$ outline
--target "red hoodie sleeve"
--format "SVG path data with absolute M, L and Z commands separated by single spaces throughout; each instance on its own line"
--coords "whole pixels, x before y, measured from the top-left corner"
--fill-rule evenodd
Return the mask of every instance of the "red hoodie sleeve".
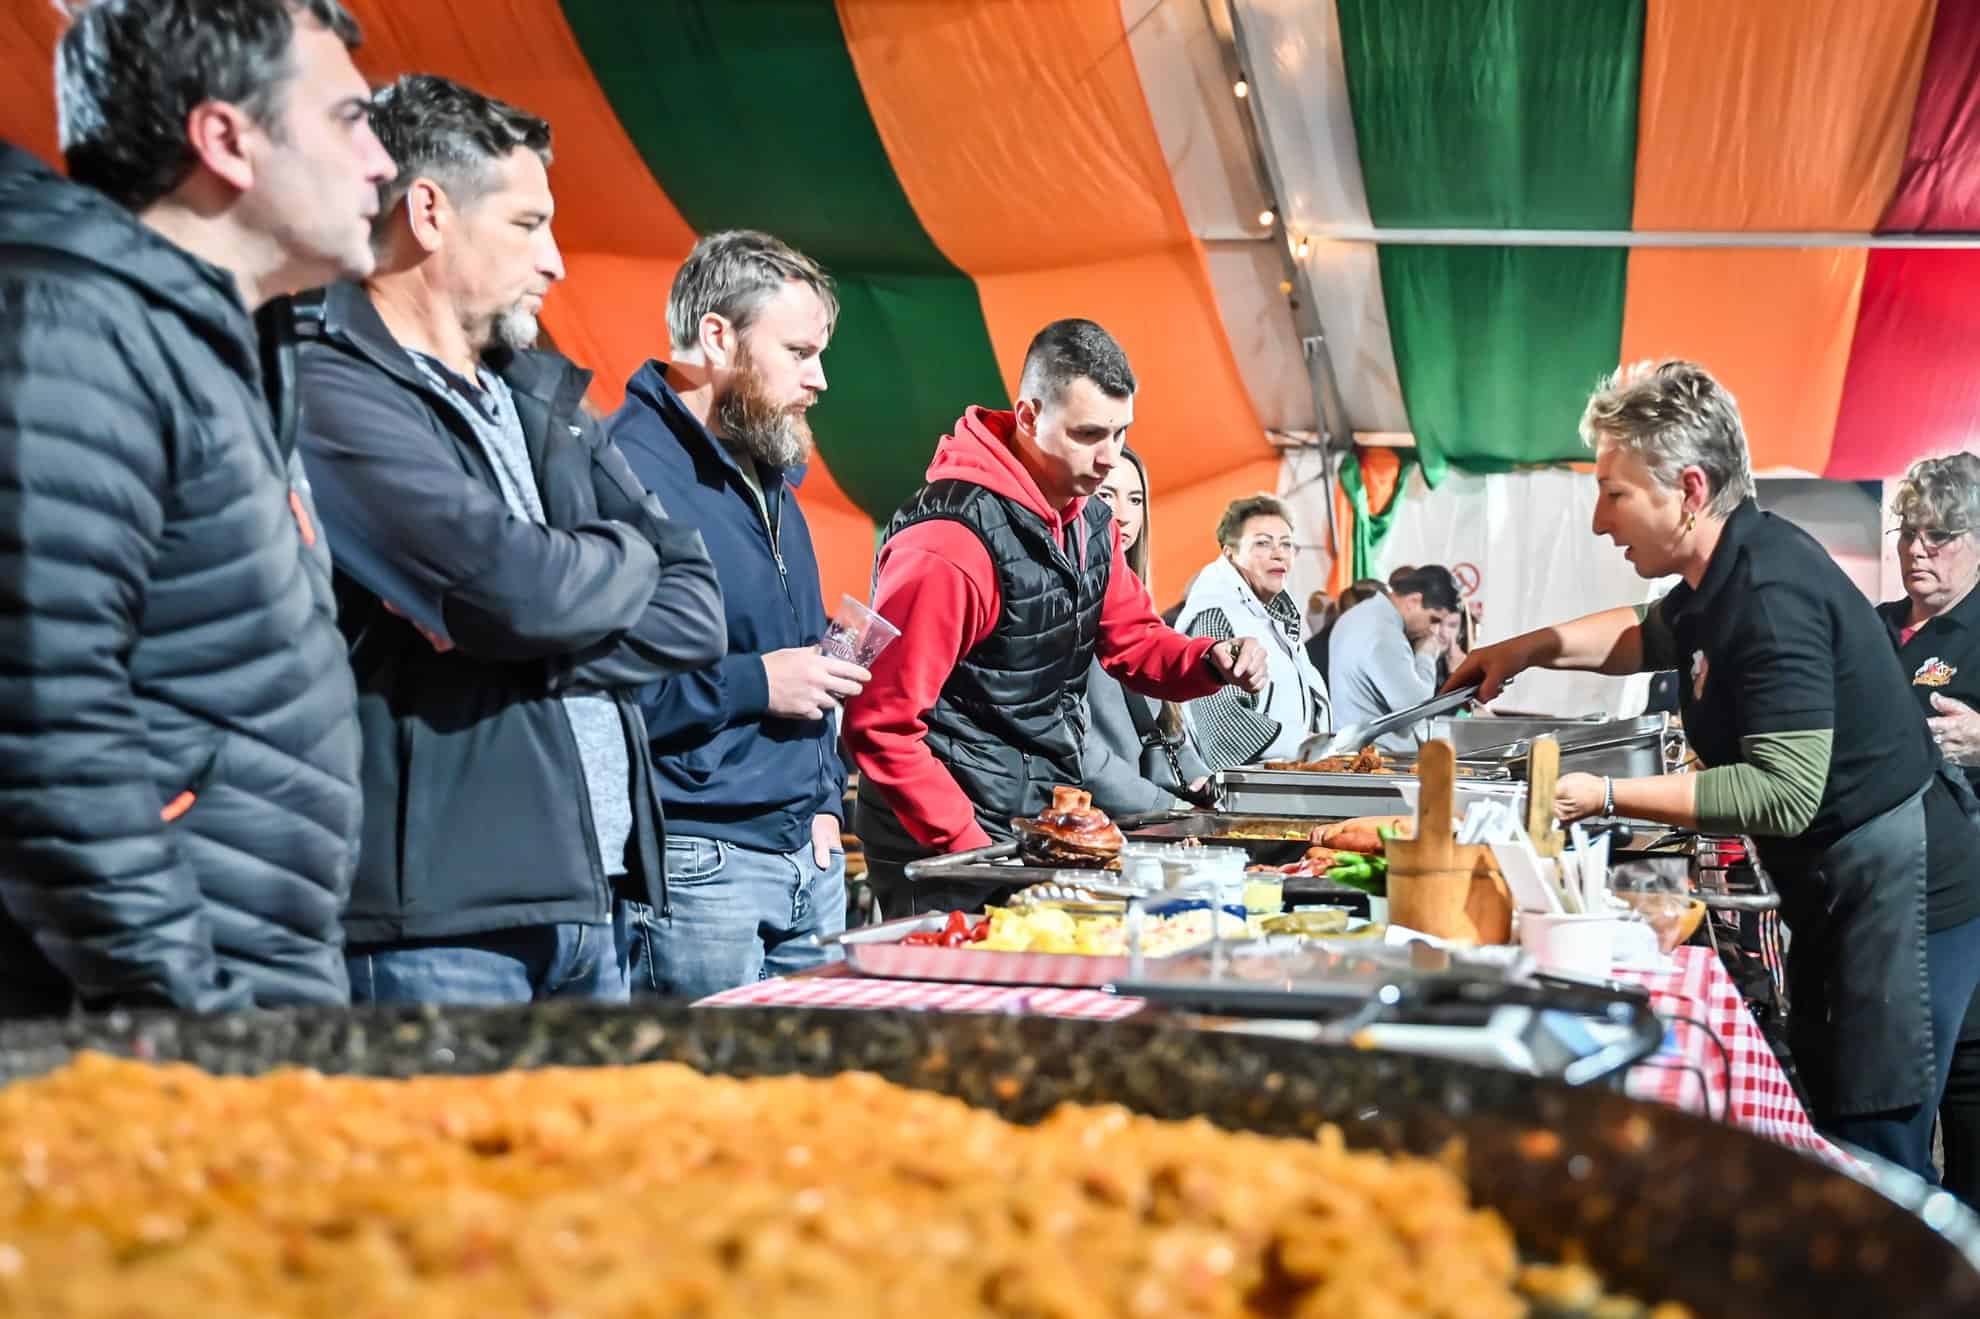
M 981 540 L 961 523 L 932 519 L 902 531 L 882 548 L 877 566 L 874 610 L 901 629 L 901 636 L 874 661 L 871 683 L 845 709 L 844 737 L 863 778 L 879 789 L 909 834 L 939 854 L 989 845 L 990 840 L 977 822 L 972 802 L 927 746 L 925 718 L 961 658 L 991 633 L 1001 608 L 993 567 Z
M 1207 661 L 1208 651 L 1217 643 L 1215 638 L 1191 638 L 1165 625 L 1151 606 L 1146 588 L 1127 565 L 1116 534 L 1109 587 L 1102 606 L 1097 651 L 1103 669 L 1129 688 L 1158 699 L 1179 702 L 1201 698 L 1218 690 L 1225 684 Z

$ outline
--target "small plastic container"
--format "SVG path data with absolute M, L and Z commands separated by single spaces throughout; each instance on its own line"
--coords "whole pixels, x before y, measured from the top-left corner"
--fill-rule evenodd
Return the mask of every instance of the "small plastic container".
M 1607 979 L 1613 968 L 1621 918 L 1607 914 L 1568 914 L 1521 912 L 1519 916 L 1519 942 L 1532 955 L 1539 970 L 1593 979 Z

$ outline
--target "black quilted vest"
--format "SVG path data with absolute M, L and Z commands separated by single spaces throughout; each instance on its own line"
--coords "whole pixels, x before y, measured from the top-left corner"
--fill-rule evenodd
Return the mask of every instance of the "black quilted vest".
M 928 746 L 974 804 L 979 823 L 994 838 L 1011 838 L 1010 819 L 1035 814 L 1050 801 L 1053 785 L 1082 783 L 1081 750 L 1085 728 L 1084 690 L 1110 574 L 1113 538 L 1111 512 L 1102 500 L 1090 499 L 1063 546 L 1041 515 L 980 485 L 945 479 L 925 485 L 903 505 L 887 526 L 887 540 L 919 522 L 943 518 L 964 524 L 982 541 L 993 564 L 1001 610 L 993 632 L 961 659 L 926 718 Z

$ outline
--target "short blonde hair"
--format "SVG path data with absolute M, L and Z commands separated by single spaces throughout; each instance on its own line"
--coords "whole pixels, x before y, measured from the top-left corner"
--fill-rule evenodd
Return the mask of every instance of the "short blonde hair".
M 1973 533 L 1980 530 L 1980 456 L 1966 451 L 1943 457 L 1925 459 L 1913 464 L 1894 493 L 1889 509 L 1901 524 L 1935 526 L 1952 533 Z
M 1674 490 L 1685 467 L 1697 466 L 1705 473 L 1711 494 L 1707 510 L 1723 517 L 1755 493 L 1749 450 L 1736 400 L 1703 366 L 1680 358 L 1626 365 L 1604 379 L 1588 402 L 1580 422 L 1580 435 L 1592 449 L 1604 438 L 1639 457 L 1661 485 Z

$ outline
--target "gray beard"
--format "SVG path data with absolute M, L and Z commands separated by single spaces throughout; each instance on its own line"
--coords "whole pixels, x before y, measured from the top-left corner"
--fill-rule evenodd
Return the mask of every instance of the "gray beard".
M 533 349 L 539 337 L 538 319 L 534 314 L 517 305 L 498 315 L 491 328 L 491 344 L 513 351 Z

